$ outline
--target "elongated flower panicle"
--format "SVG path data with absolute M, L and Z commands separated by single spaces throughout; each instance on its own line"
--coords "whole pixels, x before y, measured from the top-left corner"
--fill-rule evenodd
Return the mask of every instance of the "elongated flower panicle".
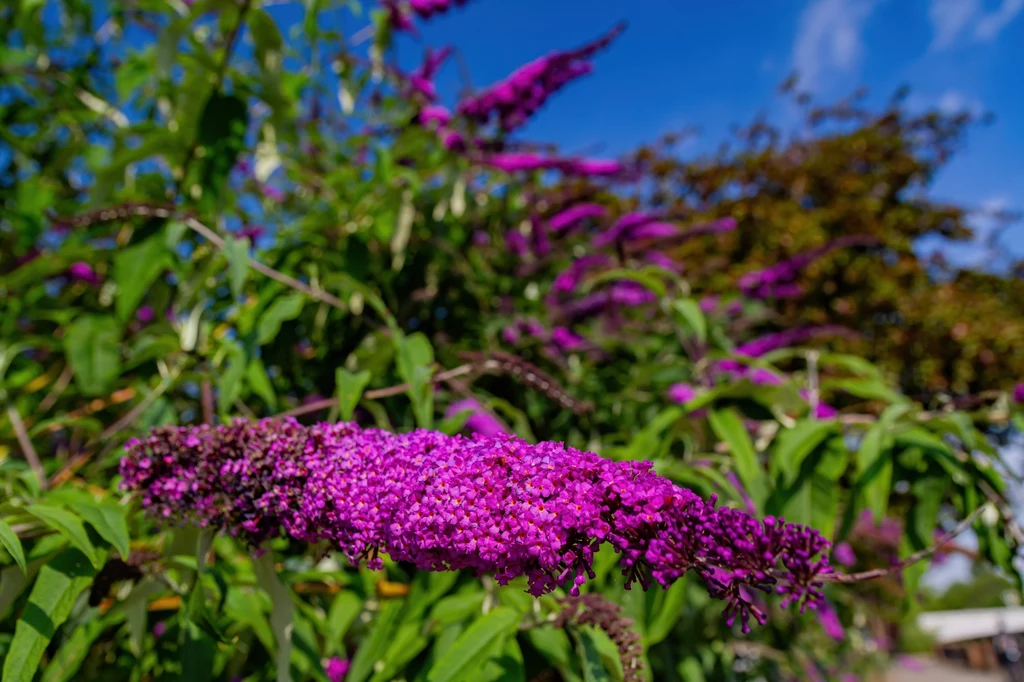
M 823 257 L 833 250 L 855 246 L 875 244 L 877 240 L 873 237 L 861 235 L 852 235 L 835 239 L 817 248 L 806 251 L 768 268 L 747 273 L 739 278 L 738 283 L 741 290 L 748 295 L 760 298 L 791 298 L 800 295 L 800 290 L 792 281 L 801 271 L 815 261 Z
M 594 68 L 589 58 L 611 43 L 624 28 L 621 24 L 602 37 L 574 50 L 554 52 L 522 66 L 503 80 L 475 95 L 462 100 L 457 106 L 458 112 L 484 125 L 495 118 L 500 128 L 507 132 L 512 131 L 524 124 L 552 95 L 572 80 L 589 72 Z
M 423 430 L 401 435 L 344 423 L 305 427 L 292 420 L 238 421 L 226 426 L 160 427 L 144 439 L 131 441 L 121 465 L 124 489 L 139 491 L 144 509 L 158 517 L 222 528 L 256 545 L 282 531 L 303 542 L 331 541 L 354 563 L 366 558 L 371 568 L 382 568 L 381 552 L 425 570 L 468 570 L 493 573 L 502 585 L 525 574 L 531 594 L 542 595 L 567 582 L 573 595 L 591 577 L 594 554 L 604 542 L 616 548 L 627 583 L 670 585 L 693 569 L 703 578 L 712 596 L 728 600 L 727 618 L 741 617 L 745 628 L 750 615 L 762 623 L 765 615 L 747 597 L 746 586 L 783 594 L 785 603 L 816 604 L 821 598 L 821 577 L 831 572 L 827 555 L 830 544 L 812 529 L 715 505 L 655 474 L 649 462 L 614 462 L 552 442 L 532 445 L 511 436 L 470 439 Z
M 554 233 L 568 232 L 585 220 L 595 218 L 601 218 L 607 213 L 607 209 L 599 204 L 589 203 L 583 203 L 564 210 L 551 217 L 548 222 L 549 229 Z
M 608 159 L 564 158 L 526 152 L 501 152 L 484 156 L 479 160 L 484 164 L 508 173 L 538 171 L 559 171 L 569 176 L 592 177 L 611 177 L 623 174 L 627 168 L 620 162 Z

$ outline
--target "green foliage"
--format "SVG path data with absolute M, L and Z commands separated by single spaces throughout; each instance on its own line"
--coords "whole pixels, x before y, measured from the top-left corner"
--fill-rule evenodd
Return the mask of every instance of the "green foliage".
M 296 413 L 304 419 L 337 418 L 404 432 L 417 426 L 463 432 L 468 414 L 448 415 L 448 405 L 470 396 L 522 438 L 563 442 L 618 460 L 650 461 L 661 474 L 720 503 L 799 521 L 853 545 L 863 570 L 915 553 L 1009 486 L 999 447 L 1022 412 L 1002 393 L 937 409 L 932 393 L 1000 388 L 1022 371 L 1019 282 L 968 272 L 935 279 L 910 247 L 923 234 L 964 235 L 963 211 L 906 199 L 936 168 L 932 151 L 950 149 L 968 122 L 884 110 L 848 129 L 690 163 L 656 147 L 637 153 L 665 214 L 738 219 L 736 232 L 696 238 L 664 251 L 692 268 L 680 276 L 625 250 L 612 268 L 586 276 L 577 294 L 600 293 L 626 281 L 654 295 L 650 306 L 623 309 L 621 319 L 571 324 L 595 346 L 559 352 L 542 334 L 508 342 L 502 329 L 528 318 L 562 326 L 549 296 L 554 280 L 588 244 L 588 235 L 558 236 L 549 255 L 516 256 L 504 240 L 508 229 L 532 230 L 562 206 L 561 194 L 592 197 L 616 216 L 636 208 L 636 198 L 598 183 L 488 173 L 473 156 L 452 153 L 413 119 L 421 105 L 404 90 L 383 12 L 369 51 L 332 27 L 344 3 L 307 2 L 302 21 L 285 31 L 275 11 L 252 1 L 152 2 L 106 14 L 89 2 L 57 0 L 59 25 L 42 20 L 43 2 L 21 2 L 2 9 L 0 136 L 11 154 L 0 154 L 0 652 L 6 680 L 326 680 L 332 657 L 350 661 L 349 682 L 563 679 L 568 682 L 623 679 L 623 665 L 606 633 L 588 626 L 555 628 L 563 590 L 535 601 L 522 580 L 498 587 L 488 575 L 419 572 L 386 559 L 381 572 L 356 567 L 330 549 L 279 539 L 259 550 L 146 517 L 118 488 L 117 463 L 125 442 L 161 425 Z M 747 657 L 698 578 L 692 574 L 666 590 L 624 591 L 613 551 L 599 550 L 588 589 L 622 605 L 645 642 L 648 681 L 800 678 L 807 656 L 832 673 L 871 670 L 883 661 L 865 642 L 878 622 L 897 622 L 919 601 L 915 586 L 929 562 L 914 564 L 899 581 L 825 588 L 850 636 L 839 644 L 825 636 L 815 615 L 770 610 L 770 624 L 744 638 L 762 657 Z M 865 248 L 832 253 L 800 275 L 807 297 L 786 303 L 736 299 L 735 277 L 850 231 L 876 235 L 896 259 L 893 267 Z M 841 322 L 864 333 L 826 347 L 781 349 L 750 362 L 783 378 L 772 385 L 715 376 L 712 367 L 762 331 Z M 1003 519 L 975 522 L 980 558 L 1012 578 L 1015 546 Z M 894 542 L 879 539 L 864 513 L 897 522 Z M 802 390 L 840 409 L 837 417 L 818 420 Z M 697 390 L 685 406 L 671 403 L 665 391 L 683 381 Z M 734 314 L 704 305 L 710 293 L 741 305 Z M 67 276 L 76 262 L 93 268 L 95 283 Z M 49 479 L 42 481 L 30 466 L 26 438 Z M 491 358 L 467 368 L 467 351 Z M 326 395 L 337 408 L 313 411 Z

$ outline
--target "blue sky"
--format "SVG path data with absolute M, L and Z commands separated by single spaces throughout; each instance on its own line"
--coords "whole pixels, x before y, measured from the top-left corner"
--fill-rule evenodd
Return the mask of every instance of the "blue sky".
M 761 110 L 780 123 L 792 122 L 794 113 L 776 94 L 778 84 L 795 68 L 802 74 L 802 87 L 825 99 L 844 96 L 860 85 L 867 85 L 876 101 L 882 101 L 903 83 L 912 87 L 910 107 L 982 110 L 996 115 L 995 124 L 972 131 L 967 147 L 936 181 L 935 196 L 987 209 L 1024 210 L 1024 14 L 1024 0 L 832 0 L 702 3 L 673 0 L 523 0 L 513 3 L 490 0 L 471 0 L 464 8 L 429 21 L 419 41 L 403 37 L 399 47 L 403 63 L 416 64 L 424 45 L 455 44 L 469 66 L 473 85 L 480 87 L 502 78 L 519 65 L 552 49 L 573 47 L 600 34 L 620 20 L 628 20 L 629 30 L 607 51 L 598 56 L 596 71 L 558 94 L 522 133 L 529 139 L 558 142 L 569 151 L 616 154 L 666 131 L 696 125 L 704 132 L 686 151 L 695 155 L 714 148 L 727 134 L 731 124 L 747 122 Z M 440 78 L 441 93 L 453 99 L 463 80 L 459 68 L 451 63 Z M 1008 250 L 1024 256 L 1024 225 L 1018 222 L 1001 239 Z M 955 262 L 976 263 L 985 257 L 981 246 L 959 245 L 950 252 Z M 989 222 L 979 218 L 975 225 L 984 232 Z

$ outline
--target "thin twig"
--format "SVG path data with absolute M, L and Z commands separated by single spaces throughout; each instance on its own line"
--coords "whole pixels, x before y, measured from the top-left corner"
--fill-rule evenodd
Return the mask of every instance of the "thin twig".
M 69 385 L 73 377 L 73 372 L 69 363 L 64 368 L 51 389 L 40 403 L 36 410 L 37 417 L 43 415 L 53 406 Z
M 203 422 L 206 424 L 213 424 L 214 416 L 214 398 L 212 385 L 209 380 L 203 380 L 201 384 L 201 393 Z
M 46 474 L 37 453 L 32 444 L 20 415 L 14 405 L 8 405 L 7 410 L 7 415 L 11 422 L 19 444 L 28 463 L 39 479 L 40 486 L 44 491 L 48 486 L 48 482 Z
M 303 415 L 331 408 L 337 404 L 337 398 L 328 398 L 295 408 L 275 415 L 277 419 Z M 372 400 L 399 395 L 406 392 L 411 388 L 409 384 L 400 384 L 394 386 L 371 390 L 366 392 L 363 397 Z M 470 374 L 474 368 L 470 363 L 433 375 L 432 380 L 436 382 L 445 381 Z
M 178 220 L 212 244 L 219 250 L 224 250 L 225 240 L 215 232 L 197 219 L 189 212 L 176 210 L 173 206 L 127 203 L 79 216 L 66 217 L 52 216 L 52 220 L 56 223 L 73 227 L 92 225 L 97 222 L 107 222 L 134 216 Z M 343 311 L 347 311 L 345 304 L 338 298 L 320 289 L 316 289 L 290 276 L 280 272 L 250 257 L 248 264 L 254 270 L 282 284 Z
M 102 432 L 98 439 L 100 441 L 106 441 L 138 417 L 143 412 L 161 395 L 169 388 L 171 381 L 165 378 L 152 392 L 147 395 L 135 406 L 114 423 Z
M 902 570 L 932 555 L 959 535 L 969 529 L 974 522 L 993 503 L 987 502 L 974 511 L 964 519 L 942 540 L 919 551 L 912 554 L 903 560 L 887 568 L 879 568 L 851 574 L 837 573 L 830 574 L 820 577 L 821 582 L 852 583 L 865 581 L 880 578 Z

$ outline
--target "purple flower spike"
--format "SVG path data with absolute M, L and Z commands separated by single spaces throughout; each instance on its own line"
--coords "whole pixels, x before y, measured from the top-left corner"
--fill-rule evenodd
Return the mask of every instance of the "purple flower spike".
M 825 633 L 830 637 L 837 641 L 843 641 L 845 638 L 845 630 L 838 616 L 838 615 L 827 600 L 823 600 L 819 605 L 817 610 L 819 621 Z
M 765 612 L 752 602 L 750 587 L 783 595 L 782 603 L 814 608 L 822 599 L 823 580 L 832 570 L 828 562 L 829 543 L 812 529 L 771 517 L 760 520 L 742 511 L 716 505 L 654 473 L 650 462 L 615 462 L 553 442 L 532 445 L 511 436 L 471 439 L 422 430 L 400 435 L 347 423 L 303 426 L 293 419 L 236 422 L 226 426 L 160 427 L 142 439 L 130 440 L 120 468 L 123 488 L 137 491 L 143 508 L 154 517 L 224 529 L 256 546 L 282 532 L 303 543 L 329 542 L 355 563 L 365 560 L 372 569 L 383 567 L 382 553 L 426 571 L 464 570 L 493 573 L 500 585 L 526 575 L 531 593 L 540 596 L 566 584 L 573 595 L 593 576 L 593 554 L 606 542 L 616 548 L 626 584 L 667 586 L 694 570 L 713 597 L 727 600 L 725 615 L 729 624 L 739 617 L 745 630 L 751 616 L 763 624 Z
M 148 305 L 144 305 L 137 309 L 135 316 L 138 321 L 142 323 L 147 323 L 153 320 L 155 316 L 155 311 L 153 307 Z
M 445 416 L 450 417 L 469 410 L 471 414 L 465 423 L 466 428 L 470 431 L 488 437 L 493 437 L 507 434 L 506 429 L 490 414 L 483 410 L 477 402 L 470 398 L 451 403 L 446 411 Z
M 551 217 L 547 223 L 551 231 L 556 233 L 567 232 L 579 225 L 584 220 L 603 217 L 607 212 L 606 208 L 598 204 L 587 203 L 585 204 L 580 204 L 565 210 Z
M 571 81 L 590 72 L 593 67 L 589 60 L 592 56 L 612 42 L 625 27 L 618 26 L 604 36 L 576 50 L 556 52 L 535 60 L 519 68 L 503 80 L 478 93 L 459 102 L 457 111 L 483 125 L 495 119 L 502 130 L 510 132 L 524 124 L 555 93 Z
M 853 332 L 845 327 L 837 325 L 823 325 L 821 326 L 806 326 L 763 336 L 736 347 L 735 352 L 740 355 L 756 358 L 778 349 L 793 346 L 813 339 L 830 336 L 853 336 Z

